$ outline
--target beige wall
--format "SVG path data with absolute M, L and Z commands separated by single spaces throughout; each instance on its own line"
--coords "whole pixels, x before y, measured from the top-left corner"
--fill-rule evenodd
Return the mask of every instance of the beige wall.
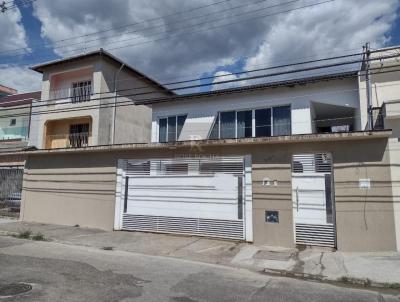
M 110 230 L 113 226 L 115 197 L 116 165 L 119 158 L 173 157 L 180 155 L 206 154 L 211 155 L 252 155 L 253 179 L 253 211 L 254 239 L 255 243 L 290 247 L 294 245 L 292 215 L 291 186 L 291 171 L 290 166 L 292 154 L 308 152 L 331 152 L 333 156 L 337 215 L 337 226 L 338 248 L 344 251 L 396 250 L 396 239 L 391 187 L 389 159 L 387 149 L 387 139 L 370 139 L 366 140 L 336 142 L 275 144 L 265 144 L 241 146 L 210 146 L 192 150 L 187 148 L 113 152 L 96 152 L 38 155 L 29 155 L 24 182 L 22 220 L 72 225 L 76 224 Z M 280 224 L 265 223 L 265 210 L 280 210 Z M 371 178 L 371 190 L 359 189 L 358 184 L 360 178 Z M 262 179 L 266 177 L 278 180 L 278 187 L 262 187 Z

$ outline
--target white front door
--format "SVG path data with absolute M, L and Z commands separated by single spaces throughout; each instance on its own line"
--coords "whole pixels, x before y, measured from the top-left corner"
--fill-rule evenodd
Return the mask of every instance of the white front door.
M 332 189 L 332 161 L 329 154 L 299 154 L 293 156 L 292 171 L 292 191 L 293 213 L 296 243 L 310 245 L 335 246 L 334 207 Z

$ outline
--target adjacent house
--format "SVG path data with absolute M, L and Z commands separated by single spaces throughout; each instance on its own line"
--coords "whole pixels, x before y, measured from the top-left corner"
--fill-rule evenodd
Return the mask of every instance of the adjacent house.
M 160 97 L 170 95 L 170 91 L 151 79 L 104 50 L 95 51 L 34 66 L 32 69 L 43 74 L 41 99 L 33 104 L 32 112 L 31 137 L 30 144 L 40 149 L 62 148 L 69 147 L 83 147 L 93 145 L 119 144 L 128 142 L 145 143 L 150 141 L 151 110 L 145 106 L 127 106 L 133 103 L 134 98 L 130 96 L 138 92 Z M 115 106 L 116 99 L 126 105 L 124 106 Z
M 15 215 L 19 208 L 21 196 L 23 172 L 25 161 L 25 157 L 17 152 L 26 149 L 29 143 L 29 133 L 31 117 L 31 107 L 33 101 L 40 99 L 40 91 L 36 92 L 32 92 L 8 95 L 0 98 L 0 215 L 4 214 L 9 215 Z
M 14 89 L 3 85 L 0 85 L 0 98 L 8 95 L 15 94 L 17 93 L 17 90 Z
M 123 121 L 137 120 L 137 107 L 149 114 L 149 121 L 142 125 L 151 129 L 151 142 L 143 144 L 142 136 L 129 137 L 112 135 L 113 111 L 93 113 L 81 105 L 89 100 L 74 102 L 74 93 L 69 92 L 66 105 L 48 97 L 52 86 L 57 87 L 58 72 L 62 75 L 69 64 L 83 66 L 93 59 L 102 62 L 92 67 L 100 73 L 91 79 L 104 78 L 104 64 L 114 64 L 110 77 L 113 81 L 101 80 L 112 87 L 121 64 L 102 51 L 33 68 L 44 73 L 42 101 L 50 108 L 72 107 L 82 108 L 70 117 L 59 111 L 42 117 L 37 128 L 39 150 L 23 152 L 26 159 L 21 220 L 122 230 L 162 232 L 226 238 L 277 246 L 313 245 L 330 247 L 345 251 L 387 251 L 400 250 L 400 231 L 398 151 L 399 147 L 397 94 L 399 90 L 397 73 L 370 72 L 371 84 L 366 86 L 365 65 L 359 70 L 301 77 L 242 87 L 179 95 L 174 94 L 149 79 L 144 80 L 156 94 L 138 98 L 136 92 L 131 105 L 123 108 L 119 118 Z M 371 70 L 390 70 L 393 62 L 384 55 L 388 48 L 372 53 L 382 60 L 371 61 Z M 76 124 L 88 124 L 90 135 L 84 144 L 70 142 Z M 69 80 L 65 87 L 70 90 L 82 85 Z M 366 104 L 367 86 L 374 106 Z M 374 114 L 373 122 L 369 123 L 370 113 Z M 88 81 L 88 76 L 81 76 L 81 81 Z M 127 69 L 131 73 L 134 84 L 134 70 Z M 101 84 L 95 93 L 102 93 Z M 130 114 L 124 118 L 125 109 Z
M 16 94 L 11 95 L 0 98 L 0 148 L 12 149 L 18 150 L 29 145 L 29 135 L 31 120 L 32 103 L 40 99 L 41 95 L 40 90 L 35 92 L 32 92 Z

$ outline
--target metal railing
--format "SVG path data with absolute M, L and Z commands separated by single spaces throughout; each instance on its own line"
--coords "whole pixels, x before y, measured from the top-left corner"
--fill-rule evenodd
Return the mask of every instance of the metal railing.
M 82 102 L 91 101 L 90 100 L 92 93 L 92 85 L 85 85 L 80 87 L 79 87 L 54 90 L 50 90 L 49 94 L 49 98 L 50 100 L 55 99 L 66 99 L 70 98 L 72 103 L 78 103 Z
M 60 134 L 52 135 L 47 135 L 46 138 L 46 148 L 50 149 L 53 148 L 77 148 L 86 147 L 90 145 L 91 141 L 91 133 L 89 132 L 83 132 L 79 133 Z
M 20 208 L 21 202 L 22 191 L 23 171 L 24 171 L 22 166 L 16 166 L 12 167 L 0 167 L 0 216 L 11 216 L 15 217 L 19 215 Z

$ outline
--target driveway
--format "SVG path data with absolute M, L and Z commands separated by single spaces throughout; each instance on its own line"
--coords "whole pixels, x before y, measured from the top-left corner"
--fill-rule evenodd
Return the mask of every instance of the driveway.
M 365 290 L 345 288 L 320 283 L 268 276 L 242 269 L 162 256 L 154 256 L 131 252 L 111 250 L 52 242 L 39 242 L 3 236 L 0 236 L 0 301 L 155 301 L 190 302 L 213 301 L 217 302 L 250 301 L 256 302 L 261 301 L 339 301 L 343 302 L 372 301 L 400 301 L 396 293 L 381 293 Z M 10 294 L 10 286 L 19 284 L 33 287 L 29 291 L 14 296 Z

